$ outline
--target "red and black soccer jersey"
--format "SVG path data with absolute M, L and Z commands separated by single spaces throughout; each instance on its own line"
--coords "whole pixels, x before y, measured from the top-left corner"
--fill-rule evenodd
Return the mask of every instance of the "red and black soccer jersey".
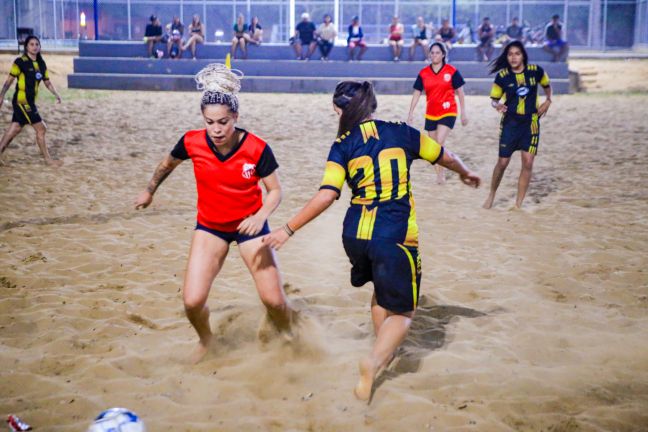
M 414 84 L 413 89 L 426 93 L 427 105 L 425 118 L 429 120 L 438 120 L 445 117 L 452 116 L 457 117 L 457 106 L 455 98 L 455 90 L 463 86 L 465 82 L 459 71 L 450 64 L 445 64 L 438 72 L 434 72 L 431 65 L 421 70 Z
M 189 158 L 193 161 L 198 197 L 198 223 L 212 229 L 227 232 L 234 232 L 243 219 L 257 212 L 262 207 L 262 192 L 258 181 L 271 174 L 279 167 L 271 149 L 263 140 L 251 133 L 237 128 L 238 131 L 243 133 L 243 138 L 229 154 L 223 156 L 209 137 L 205 129 L 189 131 L 179 141 L 171 152 L 172 157 L 184 160 Z

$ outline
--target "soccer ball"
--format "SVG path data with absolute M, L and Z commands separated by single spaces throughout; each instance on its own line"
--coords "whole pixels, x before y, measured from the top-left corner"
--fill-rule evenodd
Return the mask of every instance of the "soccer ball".
M 146 432 L 146 428 L 143 422 L 135 413 L 124 408 L 112 408 L 102 412 L 96 417 L 94 421 L 87 430 L 87 432 Z

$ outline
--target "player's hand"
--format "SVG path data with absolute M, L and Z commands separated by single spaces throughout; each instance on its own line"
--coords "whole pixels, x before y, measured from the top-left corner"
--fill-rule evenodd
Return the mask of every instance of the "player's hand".
M 278 250 L 287 242 L 290 237 L 286 231 L 282 227 L 274 230 L 269 234 L 263 237 L 262 242 L 272 248 Z
M 413 121 L 413 115 L 408 115 L 406 122 L 406 123 L 411 125 Z
M 476 174 L 470 171 L 469 171 L 465 174 L 460 176 L 461 181 L 465 184 L 472 187 L 477 188 L 480 186 L 481 182 L 481 178 Z
M 265 219 L 257 215 L 251 215 L 242 221 L 237 228 L 238 232 L 241 234 L 251 236 L 258 234 L 262 230 L 265 223 Z
M 495 108 L 498 112 L 502 113 L 506 113 L 507 111 L 507 106 L 506 104 L 498 103 L 498 104 Z
M 540 117 L 544 116 L 547 112 L 550 106 L 551 102 L 550 100 L 544 100 L 546 101 L 542 103 L 538 109 L 538 117 Z
M 147 190 L 144 190 L 138 195 L 134 202 L 135 209 L 137 210 L 141 209 L 146 208 L 151 204 L 153 199 L 153 195 Z
M 469 122 L 467 115 L 463 114 L 461 116 L 461 122 L 462 126 L 467 126 Z

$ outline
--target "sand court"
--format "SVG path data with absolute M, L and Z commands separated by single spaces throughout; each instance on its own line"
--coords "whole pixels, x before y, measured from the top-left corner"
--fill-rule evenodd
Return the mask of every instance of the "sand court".
M 234 246 L 209 295 L 214 344 L 204 362 L 192 367 L 183 361 L 197 340 L 184 314 L 180 292 L 195 219 L 195 188 L 191 162 L 184 162 L 161 186 L 150 209 L 134 211 L 131 202 L 148 181 L 157 163 L 187 129 L 202 128 L 198 93 L 112 92 L 65 90 L 64 77 L 71 69 L 71 57 L 44 55 L 64 100 L 59 106 L 43 91 L 38 106 L 49 126 L 47 137 L 53 155 L 66 162 L 59 170 L 44 166 L 31 130 L 21 133 L 3 155 L 0 181 L 0 412 L 17 414 L 38 430 L 83 431 L 94 415 L 111 406 L 124 406 L 140 414 L 151 431 L 337 431 L 341 430 L 642 431 L 648 426 L 648 191 L 648 128 L 644 120 L 648 94 L 633 83 L 633 94 L 607 92 L 558 96 L 541 125 L 541 141 L 524 210 L 513 212 L 520 156 L 513 156 L 491 211 L 481 209 L 497 154 L 498 117 L 485 97 L 466 97 L 470 125 L 456 127 L 447 143 L 486 183 L 476 191 L 462 185 L 454 175 L 438 187 L 434 169 L 421 161 L 414 162 L 412 176 L 419 223 L 423 277 L 419 312 L 397 359 L 376 383 L 371 405 L 359 403 L 353 396 L 358 361 L 374 341 L 369 313 L 372 285 L 353 289 L 340 237 L 349 190 L 326 213 L 303 229 L 277 254 L 287 293 L 304 317 L 297 340 L 274 339 L 262 344 L 257 335 L 264 311 L 247 270 Z M 337 124 L 329 95 L 242 95 L 240 125 L 268 141 L 277 157 L 285 197 L 269 224 L 277 228 L 317 190 Z M 378 119 L 403 121 L 409 106 L 409 96 L 378 96 Z M 636 62 L 628 74 L 645 78 L 647 62 Z M 0 114 L 3 129 L 12 113 L 6 104 Z M 414 126 L 423 126 L 423 104 L 419 104 Z M 11 57 L 1 56 L 4 69 Z

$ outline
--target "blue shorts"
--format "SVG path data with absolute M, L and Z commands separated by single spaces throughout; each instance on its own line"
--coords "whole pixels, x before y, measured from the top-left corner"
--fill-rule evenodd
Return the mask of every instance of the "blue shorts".
M 437 120 L 426 119 L 424 129 L 427 131 L 435 131 L 438 125 L 442 125 L 446 126 L 450 129 L 453 129 L 456 121 L 456 116 L 447 116 Z
M 361 240 L 349 237 L 343 237 L 343 246 L 352 265 L 351 274 L 351 284 L 357 288 L 373 280 L 375 294 L 378 305 L 394 313 L 403 313 L 415 310 L 418 302 L 421 276 L 421 263 L 417 248 L 403 245 L 391 240 Z
M 224 240 L 229 244 L 235 241 L 238 244 L 266 235 L 270 233 L 269 225 L 266 220 L 263 227 L 260 232 L 252 236 L 241 234 L 237 231 L 231 232 L 226 232 L 213 229 L 205 226 L 199 223 L 196 224 L 196 230 L 201 230 L 207 232 Z
M 536 155 L 539 143 L 540 126 L 537 114 L 533 114 L 531 118 L 524 118 L 518 119 L 512 116 L 503 115 L 500 126 L 499 157 L 506 158 L 510 158 L 514 152 L 518 150 L 527 152 Z

